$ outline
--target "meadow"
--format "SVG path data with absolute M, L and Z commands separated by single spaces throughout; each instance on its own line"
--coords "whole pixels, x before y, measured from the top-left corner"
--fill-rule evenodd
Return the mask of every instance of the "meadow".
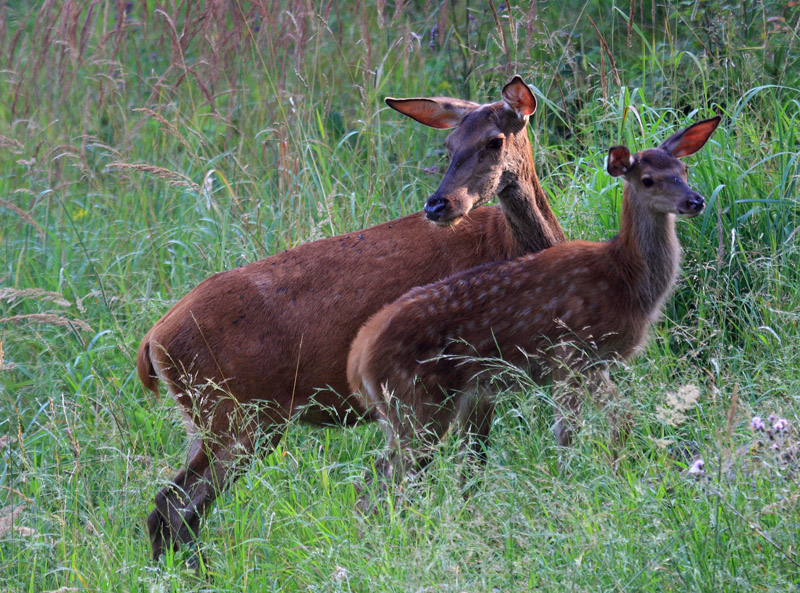
M 800 9 L 796 2 L 770 0 L 501 2 L 497 0 L 221 1 L 6 0 L 0 3 L 0 591 L 301 591 L 506 592 L 529 591 L 791 591 L 800 588 Z M 293 423 L 276 452 L 252 462 L 248 472 L 220 498 L 204 525 L 199 546 L 205 570 L 188 570 L 189 549 L 153 562 L 144 522 L 156 492 L 184 461 L 185 432 L 172 400 L 145 392 L 135 373 L 135 352 L 141 338 L 156 320 L 203 278 L 312 240 L 352 231 L 420 210 L 446 169 L 445 132 L 425 128 L 385 107 L 384 97 L 447 96 L 493 102 L 515 72 L 532 86 L 540 105 L 530 124 L 535 161 L 549 200 L 570 239 L 604 240 L 618 230 L 622 184 L 606 175 L 603 158 L 612 144 L 649 148 L 690 122 L 720 113 L 723 122 L 704 150 L 688 159 L 691 185 L 708 199 L 703 216 L 678 224 L 684 255 L 680 280 L 642 355 L 612 373 L 634 424 L 616 459 L 609 455 L 608 426 L 599 410 L 587 409 L 582 430 L 568 452 L 555 445 L 548 389 L 531 383 L 501 393 L 486 467 L 466 470 L 456 441 L 445 441 L 427 471 L 401 495 L 390 494 L 366 517 L 355 512 L 356 484 L 384 445 L 378 426 L 314 428 Z M 786 418 L 788 429 L 773 430 L 769 416 Z M 754 415 L 768 424 L 764 431 L 752 428 Z M 702 457 L 703 472 L 688 471 Z

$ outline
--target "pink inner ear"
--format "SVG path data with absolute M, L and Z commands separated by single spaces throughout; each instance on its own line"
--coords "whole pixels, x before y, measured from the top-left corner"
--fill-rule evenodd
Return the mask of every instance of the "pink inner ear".
M 673 151 L 673 156 L 680 158 L 693 154 L 699 150 L 706 142 L 716 127 L 711 128 L 711 132 L 707 131 L 710 126 L 695 126 L 686 130 L 679 144 Z
M 523 83 L 515 83 L 510 86 L 505 88 L 503 92 L 503 99 L 509 106 L 513 108 L 519 117 L 531 116 L 536 111 L 536 100 L 527 88 L 522 88 Z
M 453 101 L 453 105 L 444 105 L 440 102 L 449 100 L 423 98 L 415 99 L 397 99 L 387 98 L 387 104 L 397 111 L 425 125 L 440 129 L 449 129 L 459 125 L 465 114 L 469 111 L 466 107 L 462 108 Z
M 438 105 L 426 103 L 421 105 L 418 112 L 419 116 L 425 118 L 429 123 L 428 125 L 442 129 L 447 129 L 458 126 L 464 115 L 460 113 L 455 113 L 445 109 L 440 108 Z

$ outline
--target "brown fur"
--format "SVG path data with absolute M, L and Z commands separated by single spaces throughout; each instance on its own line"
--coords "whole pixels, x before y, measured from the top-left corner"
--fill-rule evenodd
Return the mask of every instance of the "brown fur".
M 287 419 L 294 415 L 309 423 L 349 423 L 365 417 L 366 408 L 348 394 L 346 367 L 348 348 L 359 328 L 370 316 L 410 288 L 439 280 L 460 270 L 546 248 L 564 240 L 563 232 L 549 207 L 536 175 L 526 128 L 527 118 L 536 106 L 534 97 L 518 76 L 503 89 L 515 91 L 510 100 L 483 106 L 464 101 L 428 99 L 391 100 L 396 109 L 430 126 L 455 128 L 448 141 L 460 166 L 451 168 L 437 191 L 439 228 L 419 213 L 361 231 L 309 243 L 237 269 L 216 274 L 199 284 L 155 324 L 142 341 L 137 356 L 139 376 L 147 389 L 157 390 L 157 377 L 164 381 L 183 412 L 190 433 L 198 433 L 201 440 L 190 450 L 188 464 L 156 497 L 156 508 L 147 519 L 154 557 L 195 538 L 200 518 L 220 489 L 236 477 L 236 460 L 255 451 L 253 439 L 258 428 L 269 435 L 269 443 L 259 451 L 265 455 L 282 436 Z M 496 195 L 502 207 L 475 207 Z M 502 148 L 489 150 L 487 140 L 502 137 Z
M 670 153 L 691 154 L 700 149 L 717 126 L 719 118 L 697 123 L 658 147 L 632 156 L 623 146 L 610 149 L 609 172 L 626 177 L 620 235 L 605 243 L 569 242 L 512 261 L 488 263 L 427 286 L 415 288 L 371 318 L 354 341 L 348 363 L 350 388 L 385 422 L 389 451 L 379 467 L 388 475 L 404 470 L 407 462 L 418 463 L 427 456 L 426 448 L 454 424 L 464 424 L 484 439 L 489 426 L 485 416 L 492 403 L 486 359 L 496 357 L 528 370 L 537 382 L 550 377 L 559 387 L 556 431 L 560 445 L 569 444 L 571 433 L 567 416 L 576 414 L 580 404 L 579 384 L 605 383 L 596 364 L 631 357 L 644 343 L 651 324 L 675 281 L 681 252 L 674 229 L 675 214 L 691 216 L 701 213 L 704 199 L 686 185 L 686 167 Z

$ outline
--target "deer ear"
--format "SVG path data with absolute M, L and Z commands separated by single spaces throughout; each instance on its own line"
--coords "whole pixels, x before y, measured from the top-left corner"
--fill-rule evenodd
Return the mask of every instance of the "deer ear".
M 626 146 L 615 146 L 609 149 L 607 160 L 607 171 L 611 176 L 616 177 L 627 175 L 636 161 Z
M 467 115 L 480 105 L 473 102 L 444 97 L 430 98 L 417 98 L 399 99 L 388 97 L 384 100 L 387 105 L 399 112 L 425 125 L 439 129 L 448 129 L 458 126 L 466 115 Z
M 519 75 L 515 75 L 510 82 L 505 85 L 502 90 L 502 97 L 504 102 L 508 108 L 515 112 L 520 119 L 525 119 L 536 112 L 537 105 L 537 101 L 532 91 Z
M 698 122 L 681 131 L 674 134 L 661 144 L 660 148 L 668 152 L 677 158 L 685 157 L 695 153 L 704 145 L 716 129 L 721 119 L 720 115 L 715 117 Z

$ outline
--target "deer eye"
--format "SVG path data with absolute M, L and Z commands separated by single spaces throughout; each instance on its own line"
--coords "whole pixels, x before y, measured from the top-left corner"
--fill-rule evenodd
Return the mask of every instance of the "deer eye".
M 651 187 L 655 184 L 654 183 L 653 179 L 649 177 L 643 177 L 642 180 L 642 184 L 646 187 Z
M 497 150 L 501 148 L 503 144 L 502 138 L 497 137 L 489 140 L 486 145 L 488 149 L 493 150 Z

